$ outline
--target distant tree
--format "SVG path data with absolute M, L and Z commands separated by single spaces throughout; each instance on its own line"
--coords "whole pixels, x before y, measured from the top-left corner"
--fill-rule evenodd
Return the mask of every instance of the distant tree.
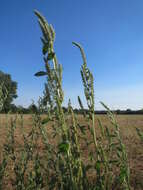
M 125 113 L 128 114 L 132 114 L 132 110 L 128 108 L 128 110 L 127 108 Z
M 31 113 L 36 113 L 38 110 L 37 106 L 33 103 L 28 107 L 28 112 Z
M 120 114 L 121 112 L 120 108 L 119 110 L 118 108 L 116 111 L 117 114 Z
M 79 114 L 79 110 L 76 108 L 75 107 L 74 112 L 75 114 Z
M 10 107 L 11 114 L 12 113 L 17 113 L 18 109 L 16 105 L 15 104 L 11 104 Z
M 3 73 L 5 72 L 0 71 L 0 84 L 3 84 L 3 89 L 2 89 L 4 94 L 7 93 L 7 97 L 4 102 L 3 109 L 2 111 L 4 112 L 8 112 L 10 110 L 12 101 L 13 101 L 13 99 L 17 98 L 17 82 L 16 82 L 11 79 L 11 75 L 9 74 Z
M 65 107 L 63 107 L 64 114 L 65 113 L 67 112 L 67 108 Z

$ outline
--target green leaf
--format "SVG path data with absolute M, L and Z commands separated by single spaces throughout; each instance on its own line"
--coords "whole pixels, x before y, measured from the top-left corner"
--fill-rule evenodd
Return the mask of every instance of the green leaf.
M 116 138 L 117 136 L 118 135 L 111 134 L 110 137 L 112 138 Z
M 44 56 L 48 51 L 49 45 L 48 44 L 44 44 L 43 47 L 42 52 Z
M 118 163 L 120 161 L 116 160 L 110 160 L 109 162 L 110 164 L 114 163 Z
M 52 52 L 48 54 L 47 60 L 52 60 L 54 58 L 55 54 L 56 53 Z
M 67 142 L 63 142 L 58 145 L 59 151 L 59 153 L 64 153 L 68 152 L 69 148 L 69 143 Z
M 45 124 L 49 122 L 49 118 L 46 118 L 42 120 L 42 124 Z
M 141 140 L 143 141 L 143 133 L 140 129 L 136 128 L 137 133 Z
M 121 158 L 121 151 L 117 150 L 117 154 L 118 158 Z
M 122 148 L 121 147 L 117 147 L 116 149 L 121 152 L 122 152 Z
M 34 75 L 38 77 L 40 76 L 44 76 L 47 75 L 47 72 L 41 71 L 38 72 Z
M 118 141 L 117 143 L 112 143 L 108 146 L 113 147 L 117 147 L 115 146 L 119 145 Z
M 86 127 L 87 126 L 81 125 L 78 124 L 78 126 L 80 130 L 82 133 L 83 134 L 85 135 L 86 134 L 85 131 L 87 130 Z
M 95 165 L 95 167 L 97 171 L 97 173 L 99 173 L 101 168 L 101 162 L 99 161 L 97 161 Z

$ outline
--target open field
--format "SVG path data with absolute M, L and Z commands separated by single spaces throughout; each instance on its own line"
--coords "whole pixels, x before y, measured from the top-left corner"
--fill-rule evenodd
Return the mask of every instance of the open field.
M 131 183 L 132 187 L 135 187 L 133 189 L 139 190 L 143 189 L 143 144 L 140 140 L 137 134 L 136 129 L 137 128 L 143 130 L 143 116 L 141 115 L 118 115 L 117 114 L 116 119 L 120 127 L 121 135 L 124 143 L 125 143 L 127 151 L 131 174 Z M 23 145 L 23 139 L 21 135 L 21 125 L 24 125 L 23 126 L 24 132 L 28 134 L 32 127 L 32 116 L 30 115 L 24 115 L 23 118 L 23 124 L 21 122 L 20 115 L 18 115 L 17 118 L 17 127 L 14 134 L 15 140 L 15 149 Z M 2 150 L 3 146 L 6 141 L 6 139 L 7 129 L 10 122 L 10 118 L 16 116 L 14 115 L 10 115 L 8 116 L 1 114 L 0 117 L 0 159 L 2 159 Z M 7 177 L 5 177 L 5 188 L 7 187 L 11 188 L 13 186 L 11 186 L 13 179 L 12 164 L 10 163 L 9 162 L 8 169 Z M 95 126 L 96 130 L 97 134 L 99 133 L 99 129 L 96 127 L 97 125 L 97 118 L 100 118 L 104 126 L 105 125 L 109 126 L 111 125 L 107 119 L 106 115 L 98 115 L 94 118 L 96 118 Z M 43 146 L 40 139 L 37 144 L 38 151 L 42 153 L 43 148 Z M 46 126 L 48 130 L 47 130 L 52 143 L 50 132 L 51 134 L 51 130 L 50 126 Z M 78 116 L 78 121 L 79 119 L 80 123 L 84 123 L 83 117 L 82 116 Z M 85 160 L 86 162 L 86 150 L 84 150 Z M 70 123 L 70 119 L 69 117 L 69 121 Z M 53 143 L 55 143 L 54 140 Z

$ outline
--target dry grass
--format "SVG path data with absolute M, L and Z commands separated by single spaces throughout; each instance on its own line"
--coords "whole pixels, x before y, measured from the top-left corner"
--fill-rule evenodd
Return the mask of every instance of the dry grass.
M 128 158 L 131 171 L 131 183 L 135 190 L 136 189 L 143 189 L 143 147 L 142 149 L 143 144 L 139 139 L 139 138 L 136 132 L 136 127 L 142 130 L 143 130 L 143 116 L 141 115 L 117 115 L 116 118 L 119 125 L 122 136 L 123 142 L 125 143 L 128 155 Z M 6 119 L 6 115 L 2 114 L 0 116 L 0 153 L 0 161 L 2 157 L 2 149 L 4 142 L 5 144 L 6 136 L 6 120 L 9 125 L 10 121 L 10 118 L 15 117 L 15 115 L 9 115 Z M 23 140 L 21 135 L 20 124 L 21 120 L 20 119 L 20 115 L 18 115 L 17 126 L 15 133 L 15 141 L 16 139 L 15 148 L 17 148 L 23 145 Z M 30 115 L 24 115 L 24 129 L 27 134 L 30 130 L 32 126 L 32 116 Z M 107 126 L 111 126 L 106 116 L 104 115 L 97 115 L 96 118 L 95 126 L 97 134 L 98 134 L 99 130 L 100 129 L 96 128 L 97 124 L 97 118 L 100 118 L 103 124 Z M 79 119 L 80 123 L 84 123 L 83 117 L 82 116 L 78 116 L 78 121 Z M 42 143 L 39 142 L 38 149 L 42 151 Z M 48 125 L 47 128 L 49 135 L 49 139 L 50 137 L 51 129 Z M 9 165 L 10 171 L 9 176 L 12 171 L 11 170 L 12 168 L 9 163 Z M 7 180 L 6 184 L 10 183 Z M 86 149 L 85 151 L 85 156 L 86 154 Z M 12 176 L 11 178 L 8 179 L 12 179 Z

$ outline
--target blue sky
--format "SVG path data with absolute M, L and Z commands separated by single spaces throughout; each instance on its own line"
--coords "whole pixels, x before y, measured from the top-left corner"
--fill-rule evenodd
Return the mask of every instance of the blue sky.
M 15 101 L 16 104 L 26 106 L 30 104 L 32 99 L 37 100 L 42 94 L 44 87 L 45 78 L 38 78 L 34 77 L 34 73 L 44 68 L 44 66 L 41 49 L 42 45 L 40 40 L 41 32 L 37 22 L 37 19 L 33 13 L 34 9 L 38 10 L 47 18 L 48 22 L 52 24 L 56 31 L 56 37 L 55 50 L 57 54 L 59 62 L 62 63 L 64 69 L 63 74 L 63 85 L 65 92 L 65 103 L 70 97 L 74 106 L 77 107 L 77 96 L 80 95 L 84 102 L 83 89 L 80 74 L 80 67 L 82 63 L 81 57 L 78 49 L 72 46 L 72 40 L 81 43 L 86 53 L 88 65 L 94 74 L 95 84 L 95 93 L 96 109 L 102 109 L 99 102 L 102 101 L 112 109 L 139 109 L 143 108 L 143 10 L 143 0 L 125 0 L 59 0 L 26 0 L 22 1 L 16 0 L 11 1 L 7 0 L 1 0 L 0 7 L 0 70 L 12 74 L 12 79 L 18 82 L 18 97 Z

